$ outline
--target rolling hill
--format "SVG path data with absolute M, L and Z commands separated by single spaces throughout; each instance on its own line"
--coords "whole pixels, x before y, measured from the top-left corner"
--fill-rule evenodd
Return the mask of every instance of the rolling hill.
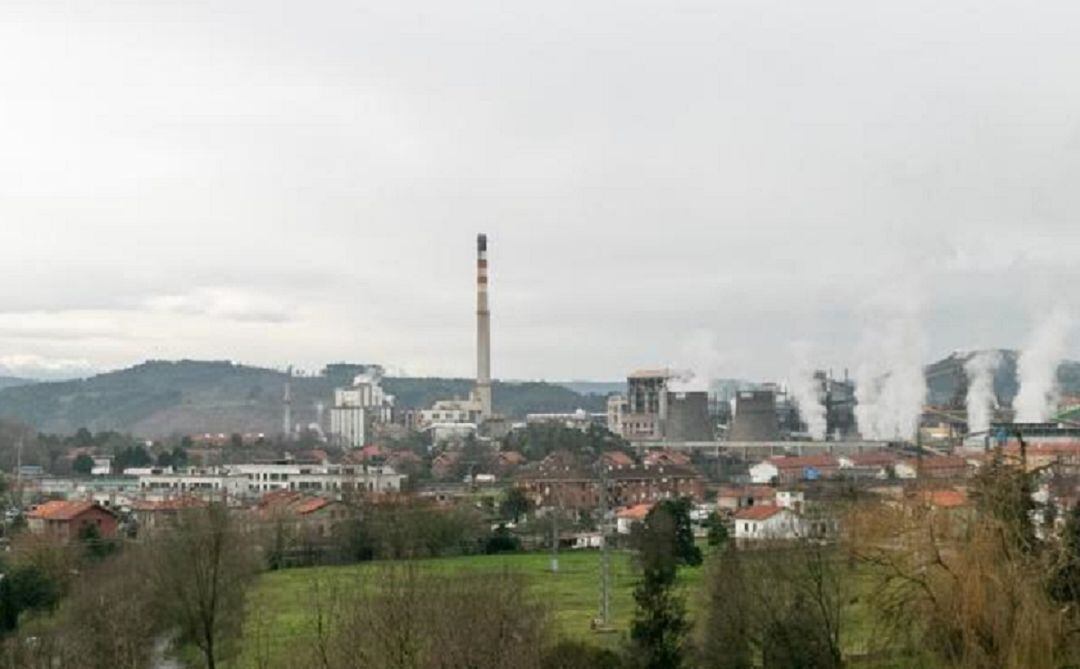
M 125 369 L 78 380 L 39 383 L 0 389 L 0 417 L 23 421 L 45 432 L 70 433 L 83 426 L 95 431 L 115 430 L 153 438 L 179 433 L 227 432 L 257 432 L 273 434 L 281 430 L 282 400 L 286 374 L 275 370 L 218 361 L 150 361 Z M 542 382 L 506 383 L 494 382 L 495 410 L 518 419 L 528 412 L 572 411 L 579 408 L 603 412 L 606 403 L 601 395 L 581 395 L 561 386 Z M 426 378 L 385 378 L 382 387 L 397 397 L 399 408 L 429 407 L 433 400 L 467 396 L 473 384 L 469 379 Z M 308 423 L 317 419 L 316 403 L 330 407 L 334 388 L 341 381 L 323 376 L 292 377 L 293 416 L 296 422 Z
M 7 376 L 0 376 L 0 390 L 11 387 L 24 386 L 35 382 L 33 380 Z

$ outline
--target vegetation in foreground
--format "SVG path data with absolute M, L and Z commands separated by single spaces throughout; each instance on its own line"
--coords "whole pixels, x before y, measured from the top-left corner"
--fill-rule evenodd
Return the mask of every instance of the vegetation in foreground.
M 171 639 L 191 667 L 273 669 L 281 667 L 440 669 L 620 667 L 630 669 L 761 669 L 862 667 L 1059 668 L 1078 666 L 1080 620 L 1080 506 L 1061 519 L 1033 502 L 1034 474 L 999 455 L 984 466 L 970 489 L 974 506 L 943 510 L 918 500 L 861 500 L 848 510 L 838 542 L 787 542 L 756 550 L 736 549 L 716 531 L 716 546 L 703 557 L 689 535 L 688 504 L 678 499 L 658 504 L 632 534 L 632 550 L 614 556 L 615 634 L 595 634 L 589 629 L 599 605 L 597 553 L 564 553 L 558 573 L 550 573 L 545 553 L 371 562 L 361 566 L 277 571 L 251 581 L 268 563 L 270 542 L 218 506 L 183 511 L 170 531 L 120 549 L 99 537 L 85 536 L 65 545 L 25 538 L 10 554 L 0 586 L 0 667 L 93 669 L 148 667 L 156 648 Z M 415 523 L 416 528 L 439 528 L 444 542 L 432 544 L 429 532 L 402 532 L 400 521 L 424 510 L 389 508 L 385 517 L 353 518 L 347 544 L 376 556 L 481 546 L 461 518 Z

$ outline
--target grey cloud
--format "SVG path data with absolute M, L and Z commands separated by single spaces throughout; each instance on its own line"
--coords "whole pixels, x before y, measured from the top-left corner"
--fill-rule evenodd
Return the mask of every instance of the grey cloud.
M 469 373 L 473 330 L 472 235 L 483 229 L 492 235 L 495 371 L 508 377 L 619 377 L 630 367 L 687 357 L 685 340 L 706 332 L 730 374 L 782 377 L 792 372 L 791 339 L 808 340 L 824 364 L 856 366 L 850 351 L 863 336 L 865 306 L 904 276 L 918 277 L 928 355 L 972 344 L 1018 346 L 1040 308 L 1078 300 L 1060 288 L 1077 278 L 1080 128 L 1068 111 L 1080 107 L 1080 48 L 1069 29 L 1080 17 L 1074 3 L 884 2 L 634 2 L 617 5 L 319 1 L 268 8 L 251 0 L 129 3 L 106 0 L 77 6 L 19 5 L 0 8 L 0 40 L 15 57 L 1 61 L 0 141 L 8 158 L 0 166 L 0 314 L 57 311 L 45 331 L 69 330 L 68 352 L 0 329 L 0 353 L 88 359 L 99 366 L 154 356 L 224 357 L 239 354 L 261 363 L 374 357 L 415 370 Z M 85 310 L 106 314 L 126 336 L 105 346 L 78 321 Z M 251 328 L 260 332 L 258 344 L 242 345 Z

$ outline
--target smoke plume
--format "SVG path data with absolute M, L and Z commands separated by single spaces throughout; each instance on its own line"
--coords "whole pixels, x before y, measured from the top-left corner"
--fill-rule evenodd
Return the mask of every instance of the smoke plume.
M 1072 318 L 1064 308 L 1053 309 L 1045 319 L 1040 322 L 1030 336 L 1020 355 L 1018 362 L 1019 391 L 1014 401 L 1017 422 L 1044 422 L 1052 416 L 1058 398 L 1057 369 L 1065 355 L 1068 335 L 1072 324 Z
M 815 379 L 813 367 L 810 362 L 810 346 L 804 342 L 797 342 L 792 345 L 792 355 L 796 362 L 795 371 L 788 383 L 790 395 L 797 405 L 800 418 L 806 425 L 807 432 L 814 440 L 824 440 L 827 432 L 827 412 L 824 402 L 823 390 L 819 381 Z
M 814 440 L 825 440 L 827 425 L 826 408 L 822 401 L 821 385 L 810 370 L 800 370 L 789 383 L 789 390 L 798 407 L 800 419 L 807 425 L 807 431 Z
M 905 308 L 888 310 L 870 321 L 865 331 L 860 351 L 860 363 L 856 369 L 856 394 L 857 404 L 855 411 L 858 428 L 864 438 L 883 440 L 911 440 L 915 437 L 926 393 L 923 360 L 924 341 L 917 310 L 912 305 Z
M 968 382 L 966 399 L 967 419 L 969 432 L 981 432 L 989 430 L 996 399 L 994 388 L 994 376 L 1003 359 L 999 350 L 978 351 L 965 362 L 964 369 Z

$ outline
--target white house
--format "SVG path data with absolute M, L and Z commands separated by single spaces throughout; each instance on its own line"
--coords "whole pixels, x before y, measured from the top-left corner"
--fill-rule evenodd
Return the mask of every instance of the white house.
M 766 460 L 753 465 L 749 469 L 749 473 L 752 483 L 760 485 L 769 484 L 779 478 L 779 468 L 772 462 Z
M 777 491 L 775 495 L 775 504 L 780 507 L 793 510 L 797 512 L 801 511 L 804 505 L 805 499 L 805 494 L 801 491 Z
M 735 529 L 735 539 L 742 540 L 793 539 L 800 536 L 800 521 L 798 516 L 790 509 L 778 506 L 752 506 L 740 510 L 734 515 Z
M 94 456 L 92 468 L 90 472 L 92 476 L 107 476 L 111 475 L 112 465 L 112 458 L 110 457 Z

